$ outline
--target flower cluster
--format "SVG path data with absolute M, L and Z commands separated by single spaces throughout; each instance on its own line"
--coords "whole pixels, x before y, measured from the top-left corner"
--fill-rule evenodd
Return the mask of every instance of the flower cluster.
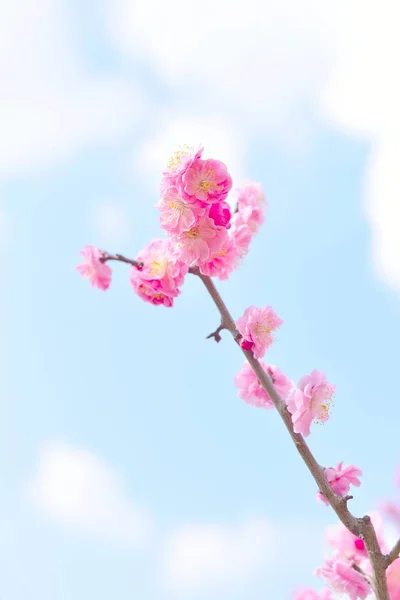
M 180 288 L 188 271 L 188 266 L 176 257 L 169 241 L 162 239 L 155 239 L 142 250 L 138 255 L 136 259 L 140 266 L 133 266 L 130 279 L 133 289 L 142 299 L 155 305 L 161 304 L 167 307 L 173 306 L 174 298 L 178 296 L 180 292 Z
M 184 147 L 173 155 L 161 183 L 161 199 L 158 205 L 160 212 L 160 224 L 173 243 L 177 253 L 181 260 L 190 266 L 201 266 L 213 261 L 225 248 L 228 236 L 227 232 L 230 227 L 231 211 L 226 199 L 232 187 L 232 180 L 224 163 L 217 160 L 202 158 L 203 148 Z M 228 256 L 226 251 L 220 256 Z
M 248 183 L 232 192 L 232 180 L 225 164 L 218 160 L 203 158 L 203 146 L 196 148 L 185 146 L 175 152 L 162 176 L 160 191 L 161 198 L 157 205 L 160 213 L 160 224 L 168 240 L 153 240 L 142 252 L 136 261 L 144 263 L 143 270 L 139 265 L 132 268 L 131 281 L 134 291 L 144 300 L 156 305 L 171 307 L 183 281 L 182 276 L 192 267 L 199 269 L 201 275 L 226 279 L 239 265 L 241 259 L 248 251 L 251 240 L 264 220 L 265 199 L 259 183 Z M 93 285 L 103 290 L 108 289 L 111 281 L 111 269 L 105 263 L 108 259 L 96 248 L 89 246 L 82 251 L 86 262 L 77 268 L 82 275 L 90 279 Z M 231 191 L 233 196 L 229 200 L 234 207 L 234 215 L 227 198 Z M 155 252 L 159 258 L 150 258 Z

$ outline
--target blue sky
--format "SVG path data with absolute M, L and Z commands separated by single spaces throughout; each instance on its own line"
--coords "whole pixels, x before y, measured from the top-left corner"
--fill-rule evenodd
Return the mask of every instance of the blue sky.
M 365 474 L 351 506 L 358 515 L 375 507 L 380 499 L 393 494 L 392 476 L 399 459 L 398 425 L 400 416 L 395 383 L 400 331 L 399 276 L 391 225 L 399 212 L 383 193 L 388 186 L 384 166 L 392 146 L 384 125 L 351 122 L 343 99 L 327 112 L 318 101 L 340 78 L 340 60 L 332 57 L 333 42 L 320 54 L 320 36 L 307 47 L 301 34 L 286 55 L 277 42 L 290 38 L 290 11 L 280 14 L 274 1 L 265 7 L 277 21 L 276 49 L 264 66 L 278 99 L 254 82 L 259 104 L 245 106 L 233 72 L 224 62 L 228 100 L 214 84 L 215 106 L 208 95 L 219 69 L 202 72 L 193 53 L 184 64 L 173 45 L 157 51 L 157 30 L 149 38 L 144 4 L 133 4 L 141 23 L 140 35 L 131 23 L 128 2 L 68 4 L 42 0 L 35 5 L 36 16 L 23 30 L 31 44 L 10 35 L 6 49 L 18 75 L 2 108 L 12 125 L 0 151 L 0 195 L 3 269 L 1 371 L 0 463 L 3 481 L 0 497 L 0 596 L 12 600 L 132 599 L 285 600 L 295 587 L 315 583 L 310 572 L 322 562 L 324 526 L 335 522 L 331 510 L 315 502 L 315 486 L 275 414 L 251 409 L 237 398 L 232 378 L 243 362 L 239 351 L 226 334 L 219 345 L 204 338 L 218 324 L 218 315 L 200 282 L 189 276 L 173 310 L 147 305 L 131 293 L 128 267 L 115 264 L 112 288 L 105 294 L 93 289 L 75 273 L 79 249 L 87 242 L 132 256 L 159 232 L 156 208 L 159 173 L 168 131 L 204 134 L 207 155 L 216 148 L 232 158 L 234 174 L 262 182 L 268 201 L 267 219 L 241 268 L 219 289 L 236 319 L 248 305 L 272 304 L 285 323 L 266 358 L 295 380 L 315 368 L 323 370 L 338 389 L 331 421 L 313 429 L 310 444 L 320 463 L 326 466 L 342 461 L 359 465 Z M 21 0 L 18 13 L 0 4 L 13 32 L 32 3 Z M 316 61 L 298 74 L 296 52 Z M 253 22 L 245 19 L 238 34 L 251 37 Z M 317 32 L 320 15 L 309 12 L 309 28 Z M 19 98 L 21 113 L 9 112 Z M 32 51 L 28 67 L 21 66 Z M 273 67 L 274 57 L 284 70 Z M 264 117 L 270 110 L 278 119 Z M 373 199 L 367 193 L 372 180 Z

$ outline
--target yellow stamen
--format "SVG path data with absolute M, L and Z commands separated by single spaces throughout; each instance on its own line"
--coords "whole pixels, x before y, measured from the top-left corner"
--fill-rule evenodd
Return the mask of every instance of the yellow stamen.
M 196 227 L 184 232 L 187 238 L 188 237 L 190 239 L 195 239 L 199 236 L 198 228 Z

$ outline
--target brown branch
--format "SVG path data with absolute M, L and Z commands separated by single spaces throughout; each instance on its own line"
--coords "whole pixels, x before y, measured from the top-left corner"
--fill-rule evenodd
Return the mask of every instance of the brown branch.
M 101 250 L 101 255 L 100 262 L 105 263 L 109 261 L 116 261 L 121 262 L 132 265 L 139 269 L 143 269 L 144 263 L 136 260 L 128 258 L 120 254 L 112 254 Z M 197 275 L 201 277 L 198 267 L 193 267 L 189 269 L 189 273 Z
M 389 554 L 384 557 L 386 566 L 387 567 L 393 562 L 400 556 L 400 538 L 395 544 Z
M 107 252 L 101 250 L 102 256 L 100 259 L 100 262 L 105 263 L 109 261 L 117 261 L 129 264 L 136 267 L 140 270 L 143 266 L 143 263 L 135 260 L 134 259 L 130 259 L 120 254 L 111 254 Z
M 281 418 L 298 452 L 307 466 L 319 489 L 324 495 L 340 520 L 352 534 L 365 540 L 368 553 L 373 569 L 374 575 L 371 586 L 376 596 L 376 600 L 390 600 L 388 592 L 385 571 L 386 567 L 385 558 L 380 549 L 374 528 L 369 516 L 358 518 L 352 515 L 347 506 L 348 497 L 340 497 L 334 493 L 325 476 L 323 469 L 316 460 L 302 435 L 294 433 L 291 417 L 285 403 L 276 390 L 269 375 L 264 370 L 261 365 L 251 352 L 241 349 L 257 377 L 261 385 L 270 398 Z M 213 282 L 209 277 L 199 275 L 221 315 L 221 321 L 232 334 L 235 340 L 238 341 L 238 334 L 235 323 Z
M 220 332 L 225 329 L 228 329 L 225 324 L 221 323 L 214 332 L 210 333 L 207 337 L 206 335 L 206 339 L 214 338 L 217 343 L 219 343 L 222 339 Z

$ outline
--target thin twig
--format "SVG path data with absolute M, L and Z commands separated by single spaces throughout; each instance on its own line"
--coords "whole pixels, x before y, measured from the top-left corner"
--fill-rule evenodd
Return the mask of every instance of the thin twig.
M 136 268 L 140 269 L 143 267 L 143 263 L 135 260 L 134 259 L 130 259 L 120 254 L 111 254 L 107 252 L 101 250 L 102 256 L 100 259 L 100 262 L 105 263 L 109 261 L 117 261 L 129 264 L 136 267 Z
M 207 337 L 206 335 L 206 339 L 214 338 L 217 343 L 219 343 L 222 339 L 220 332 L 223 330 L 228 328 L 221 322 L 221 323 L 214 332 L 210 333 Z
M 385 561 L 386 567 L 388 566 L 398 558 L 399 558 L 400 554 L 400 538 L 395 544 L 389 554 L 385 556 Z

